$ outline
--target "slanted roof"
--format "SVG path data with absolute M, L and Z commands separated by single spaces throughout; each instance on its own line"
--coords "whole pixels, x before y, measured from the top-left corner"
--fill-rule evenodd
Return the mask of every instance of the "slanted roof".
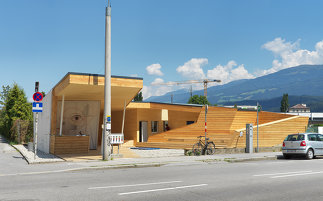
M 301 104 L 298 104 L 290 108 L 293 109 L 308 109 L 310 108 L 305 106 L 305 105 Z
M 104 75 L 68 72 L 64 77 L 53 89 L 53 95 L 58 97 L 60 100 L 64 94 L 66 100 L 101 100 L 101 110 L 104 106 Z M 141 90 L 143 86 L 143 78 L 132 77 L 112 76 L 111 79 L 111 110 L 122 110 L 124 106 L 125 100 L 127 105 L 137 94 Z

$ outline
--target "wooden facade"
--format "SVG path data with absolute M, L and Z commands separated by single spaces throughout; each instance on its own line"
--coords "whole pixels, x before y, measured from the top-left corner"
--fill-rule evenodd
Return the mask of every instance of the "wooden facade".
M 103 116 L 104 104 L 104 76 L 95 74 L 69 73 L 52 89 L 51 114 L 50 149 L 50 153 L 59 154 L 88 153 L 89 147 L 90 136 L 73 136 L 69 133 L 62 133 L 62 136 L 59 136 L 60 122 L 60 117 L 57 111 L 62 109 L 58 107 L 58 103 L 62 100 L 64 95 L 64 101 L 99 101 L 100 109 L 99 119 L 97 123 L 98 124 L 97 143 L 98 147 L 101 145 L 102 131 Z M 112 98 L 111 103 L 112 116 L 114 117 L 112 128 L 112 132 L 120 131 L 120 122 L 122 122 L 122 115 L 117 115 L 122 113 L 125 103 L 127 106 L 130 102 L 142 88 L 143 84 L 142 78 L 137 78 L 112 76 L 111 81 L 111 94 Z
M 112 133 L 122 133 L 123 109 L 125 105 L 127 105 L 124 130 L 125 140 L 133 141 L 136 146 L 149 147 L 190 149 L 197 140 L 197 136 L 204 136 L 205 120 L 205 111 L 204 107 L 197 105 L 187 105 L 156 103 L 130 102 L 142 88 L 143 84 L 142 79 L 138 78 L 112 77 L 111 86 L 112 84 Z M 63 133 L 59 136 L 60 123 L 59 106 L 64 96 L 64 101 L 97 101 L 99 105 L 97 142 L 98 148 L 101 145 L 104 102 L 104 76 L 89 74 L 69 73 L 52 89 L 51 114 L 50 153 L 59 154 L 88 153 L 91 136 L 72 136 L 68 133 Z M 209 107 L 207 118 L 208 137 L 213 141 L 218 148 L 245 148 L 245 128 L 247 123 L 252 123 L 254 126 L 254 146 L 256 146 L 257 126 L 256 127 L 257 115 L 256 111 L 239 111 L 233 108 L 217 107 Z M 304 117 L 261 111 L 259 114 L 259 143 L 260 147 L 269 147 L 279 145 L 288 134 L 301 132 L 305 132 L 308 122 L 308 118 Z M 164 128 L 167 121 L 170 130 L 165 132 Z M 152 125 L 157 121 L 157 127 L 152 128 Z M 147 141 L 143 135 L 144 129 L 146 133 Z M 244 134 L 240 138 L 240 132 Z
M 254 142 L 254 147 L 257 146 L 257 111 L 239 111 L 233 108 L 215 107 L 209 107 L 207 118 L 207 135 L 215 144 L 217 148 L 245 148 L 246 124 L 253 123 Z M 259 147 L 266 147 L 279 146 L 288 134 L 305 132 L 308 124 L 308 118 L 304 117 L 261 111 L 259 114 Z M 148 147 L 171 148 L 179 148 L 190 149 L 197 140 L 197 136 L 204 136 L 205 120 L 205 110 L 202 108 L 196 123 L 176 129 L 171 130 L 157 135 L 151 136 L 146 143 L 137 143 L 137 146 Z M 244 133 L 242 137 L 240 137 L 240 132 Z
M 164 132 L 162 114 L 162 110 L 167 110 L 168 114 L 168 118 L 167 120 L 170 130 L 187 126 L 187 122 L 196 122 L 200 113 L 202 106 L 180 105 L 169 104 L 159 103 L 143 103 L 133 102 L 128 105 L 126 112 L 125 126 L 125 139 L 130 140 L 134 140 L 135 144 L 140 141 L 140 122 L 147 122 L 148 133 L 147 134 L 149 139 L 152 137 Z M 152 121 L 158 121 L 158 129 L 156 133 L 152 133 L 151 127 Z

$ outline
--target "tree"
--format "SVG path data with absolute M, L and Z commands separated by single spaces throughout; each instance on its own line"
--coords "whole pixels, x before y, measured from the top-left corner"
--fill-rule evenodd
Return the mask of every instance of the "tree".
M 2 107 L 0 117 L 0 133 L 3 134 L 12 141 L 16 141 L 16 133 L 13 127 L 15 120 L 24 120 L 28 122 L 28 126 L 32 128 L 32 119 L 33 119 L 31 103 L 28 103 L 27 98 L 25 94 L 23 89 L 21 89 L 15 82 L 12 87 L 7 86 L 3 87 L 3 91 L 1 93 L 1 101 Z M 27 134 L 29 138 L 32 134 L 32 129 L 28 129 L 29 133 Z
M 1 108 L 4 107 L 5 103 L 7 99 L 10 88 L 10 86 L 8 85 L 6 86 L 2 86 L 2 90 L 3 89 L 1 93 L 0 94 L 0 104 Z
M 210 105 L 210 104 L 207 99 L 206 97 L 201 95 L 202 96 L 195 95 L 193 96 L 189 99 L 188 104 L 195 104 L 206 105 Z
M 287 93 L 282 95 L 284 96 L 282 97 L 280 110 L 281 112 L 285 112 L 286 113 L 287 112 L 289 108 L 288 95 Z
M 139 92 L 135 97 L 133 101 L 135 102 L 139 102 L 143 101 L 143 99 L 142 92 Z

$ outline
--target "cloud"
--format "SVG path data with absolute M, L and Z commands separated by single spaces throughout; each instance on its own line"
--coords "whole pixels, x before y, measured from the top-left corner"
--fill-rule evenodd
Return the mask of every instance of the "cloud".
M 236 62 L 232 60 L 225 65 L 218 65 L 214 68 L 212 70 L 208 70 L 207 73 L 207 77 L 211 79 L 219 79 L 221 80 L 221 84 L 224 84 L 235 80 L 244 79 L 249 79 L 254 78 L 254 76 L 248 72 L 245 68 L 243 64 L 242 64 L 238 66 Z
M 159 84 L 164 82 L 164 80 L 160 78 L 156 78 L 151 84 Z
M 293 43 L 287 42 L 283 39 L 279 38 L 275 38 L 274 40 L 266 43 L 261 47 L 272 52 L 277 58 L 273 60 L 271 69 L 258 72 L 258 76 L 264 75 L 276 72 L 283 69 L 301 65 L 310 64 L 314 65 L 315 64 L 323 64 L 323 40 L 316 43 L 315 50 L 312 51 L 304 49 L 300 49 L 300 39 Z
M 152 75 L 163 76 L 163 74 L 160 69 L 161 69 L 161 65 L 159 64 L 153 64 L 148 66 L 147 65 L 146 70 L 149 75 Z
M 185 80 L 191 79 L 196 80 L 208 78 L 211 79 L 219 79 L 223 82 L 216 84 L 225 84 L 235 80 L 244 79 L 250 79 L 276 72 L 283 69 L 306 64 L 323 64 L 323 40 L 316 43 L 314 50 L 300 49 L 300 38 L 294 42 L 287 41 L 279 37 L 262 45 L 262 48 L 272 52 L 275 57 L 272 62 L 272 67 L 266 70 L 259 70 L 255 73 L 249 73 L 243 64 L 238 64 L 232 60 L 224 65 L 220 64 L 213 68 L 204 72 L 202 67 L 208 64 L 208 58 L 193 58 L 186 62 L 182 66 L 178 66 L 176 70 Z M 188 85 L 168 86 L 144 86 L 143 90 L 144 98 L 147 98 L 151 96 L 159 96 L 176 89 L 190 87 L 189 83 Z M 149 74 L 160 75 L 164 75 L 160 70 L 161 68 L 160 64 L 152 64 L 146 68 Z M 156 78 L 152 83 L 156 84 L 160 83 L 164 83 L 164 80 L 160 78 Z M 203 84 L 194 84 L 195 90 L 203 89 Z M 209 87 L 215 85 L 215 83 L 209 83 Z
M 208 59 L 204 58 L 193 58 L 187 62 L 183 65 L 178 67 L 176 70 L 180 75 L 186 78 L 193 79 L 201 79 L 205 78 L 205 75 L 203 71 L 202 66 L 208 64 Z
M 146 99 L 152 96 L 161 96 L 169 92 L 173 91 L 175 90 L 171 87 L 173 86 L 148 86 L 144 85 L 142 89 L 143 97 L 145 99 Z
M 164 83 L 164 80 L 160 78 L 156 78 L 155 80 L 151 82 L 150 86 L 148 86 L 144 85 L 142 91 L 144 99 L 146 99 L 152 96 L 160 96 L 165 94 L 171 91 L 174 91 L 174 87 L 176 86 L 161 85 L 157 85 Z
M 294 43 L 289 42 L 285 42 L 285 39 L 277 38 L 276 38 L 272 41 L 270 41 L 266 43 L 261 47 L 265 49 L 266 49 L 274 53 L 274 54 L 279 56 L 279 55 L 283 54 L 290 53 L 299 48 L 299 46 L 300 40 L 298 40 Z

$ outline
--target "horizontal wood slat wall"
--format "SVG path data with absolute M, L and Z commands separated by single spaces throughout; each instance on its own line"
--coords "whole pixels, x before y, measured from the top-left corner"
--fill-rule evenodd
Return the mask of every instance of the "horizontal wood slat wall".
M 280 146 L 287 135 L 295 133 L 302 133 L 306 131 L 306 129 L 308 122 L 308 118 L 306 117 L 298 117 L 296 118 L 291 119 L 284 121 L 282 121 L 264 126 L 259 126 L 259 147 L 265 147 Z M 237 137 L 240 135 L 237 135 L 231 147 L 233 147 L 244 148 L 246 144 L 245 131 L 244 129 L 243 133 L 243 137 Z M 254 127 L 253 132 L 253 146 L 256 147 L 257 145 L 257 129 L 258 128 Z M 238 133 L 240 132 L 235 132 Z
M 88 153 L 89 151 L 89 136 L 51 136 L 52 142 L 54 139 L 54 154 L 71 154 Z
M 258 145 L 256 139 L 257 112 L 253 111 L 236 111 L 238 110 L 233 108 L 213 107 L 209 107 L 207 118 L 207 136 L 215 143 L 216 147 L 221 147 L 232 148 L 237 147 L 241 148 L 245 147 L 245 128 L 247 123 L 252 123 L 254 126 L 254 146 Z M 263 124 L 264 126 L 260 126 L 259 131 L 260 147 L 271 147 L 280 144 L 287 135 L 291 133 L 304 132 L 308 123 L 308 118 L 304 117 L 295 117 L 291 115 L 268 112 L 261 111 L 263 112 L 259 112 L 259 125 Z M 201 111 L 196 123 L 152 136 L 150 136 L 147 143 L 137 143 L 136 146 L 148 147 L 171 148 L 190 148 L 198 141 L 197 137 L 201 135 L 204 136 L 205 112 L 204 107 Z M 239 137 L 240 133 L 240 130 L 243 130 L 243 137 Z

